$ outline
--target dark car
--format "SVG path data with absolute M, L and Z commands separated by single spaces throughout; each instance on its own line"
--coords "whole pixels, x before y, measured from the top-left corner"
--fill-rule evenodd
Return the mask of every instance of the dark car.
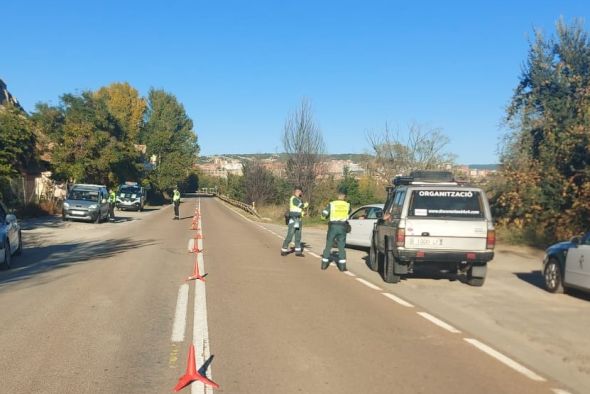
M 568 241 L 561 242 L 553 245 L 547 248 L 543 262 L 542 270 L 544 277 L 547 290 L 553 293 L 560 293 L 570 288 L 586 291 L 590 291 L 590 231 L 584 235 L 574 237 Z

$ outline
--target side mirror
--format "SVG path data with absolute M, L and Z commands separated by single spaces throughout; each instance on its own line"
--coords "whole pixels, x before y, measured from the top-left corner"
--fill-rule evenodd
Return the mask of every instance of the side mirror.
M 107 203 L 107 200 L 103 198 L 101 201 L 102 205 L 103 204 Z
M 570 242 L 576 245 L 578 245 L 580 243 L 581 239 L 581 237 L 579 236 L 575 236 L 570 239 Z
M 7 216 L 6 214 L 5 220 L 6 224 L 8 224 L 15 223 L 17 219 L 15 215 L 13 214 L 8 214 Z
M 381 211 L 377 211 L 376 214 L 377 219 L 382 219 L 383 217 L 383 211 L 379 210 Z

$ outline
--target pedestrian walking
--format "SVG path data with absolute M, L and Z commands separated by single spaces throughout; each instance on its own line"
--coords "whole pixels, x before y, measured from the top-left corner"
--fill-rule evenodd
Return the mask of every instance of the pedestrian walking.
M 110 220 L 115 220 L 115 216 L 114 212 L 116 204 L 116 195 L 115 191 L 111 188 L 109 191 L 108 201 L 109 209 L 109 216 Z
M 281 256 L 285 256 L 289 254 L 289 246 L 294 236 L 295 240 L 295 252 L 296 256 L 303 257 L 303 250 L 301 245 L 302 229 L 302 218 L 304 215 L 304 209 L 310 205 L 306 202 L 303 202 L 302 198 L 303 192 L 300 187 L 295 187 L 292 195 L 289 200 L 289 211 L 285 214 L 286 222 L 288 226 L 287 234 L 282 246 L 281 252 Z
M 346 200 L 346 192 L 340 192 L 337 200 L 331 201 L 322 212 L 322 218 L 329 219 L 328 232 L 327 230 L 326 245 L 322 257 L 321 270 L 327 269 L 330 263 L 331 251 L 335 241 L 338 248 L 338 258 L 337 265 L 340 271 L 347 271 L 346 264 L 346 252 L 345 248 L 346 242 L 346 236 L 349 229 L 348 218 L 350 214 L 351 206 Z
M 179 191 L 177 186 L 176 186 L 173 192 L 173 196 L 174 214 L 174 220 L 179 220 L 179 212 L 180 198 L 181 196 L 180 191 Z

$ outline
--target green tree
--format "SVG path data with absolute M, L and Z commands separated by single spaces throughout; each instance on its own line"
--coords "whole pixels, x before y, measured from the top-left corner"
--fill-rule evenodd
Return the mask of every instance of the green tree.
M 568 25 L 561 19 L 557 24 L 556 36 L 547 39 L 538 31 L 530 47 L 527 62 L 507 112 L 507 121 L 513 131 L 507 136 L 502 157 L 502 182 L 498 187 L 499 191 L 492 199 L 494 208 L 504 224 L 512 224 L 547 240 L 566 237 L 590 229 L 590 40 L 580 20 Z
M 46 129 L 46 134 L 52 141 L 52 165 L 55 171 L 55 177 L 80 182 L 115 184 L 125 179 L 136 179 L 139 171 L 139 155 L 132 145 L 124 140 L 124 132 L 115 118 L 111 115 L 104 100 L 97 98 L 93 93 L 88 91 L 80 95 L 66 94 L 61 97 L 60 107 L 52 108 L 45 105 L 37 105 L 38 112 L 33 115 L 38 129 Z M 60 111 L 59 117 L 55 110 Z
M 4 108 L 0 108 L 0 177 L 7 177 L 12 176 L 30 167 L 36 163 L 36 137 L 32 130 L 30 122 L 24 113 L 10 104 Z
M 142 98 L 137 90 L 125 81 L 124 83 L 114 83 L 108 86 L 100 88 L 95 94 L 96 99 L 104 101 L 110 113 L 118 122 L 123 134 L 121 139 L 135 144 L 139 143 L 139 134 L 142 127 L 147 106 L 145 99 Z
M 144 129 L 141 134 L 141 141 L 147 145 L 147 152 L 149 156 L 156 155 L 156 168 L 150 175 L 150 180 L 155 187 L 162 191 L 169 190 L 186 178 L 196 161 L 199 150 L 196 134 L 193 130 L 193 123 L 187 114 L 183 106 L 175 96 L 162 90 L 151 89 L 148 96 L 148 107 Z

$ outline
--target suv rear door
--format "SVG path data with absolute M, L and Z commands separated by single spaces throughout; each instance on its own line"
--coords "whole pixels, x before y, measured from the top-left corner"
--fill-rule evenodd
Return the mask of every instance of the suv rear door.
M 427 188 L 411 189 L 407 211 L 405 249 L 436 250 L 481 251 L 486 251 L 487 230 L 486 208 L 481 191 L 431 187 Z
M 385 238 L 386 236 L 393 240 L 395 240 L 396 231 L 399 225 L 401 217 L 404 202 L 407 191 L 407 187 L 397 187 L 390 191 L 390 194 L 383 211 L 383 215 L 385 219 L 379 219 L 376 229 L 376 245 L 378 250 L 382 252 L 386 251 Z

